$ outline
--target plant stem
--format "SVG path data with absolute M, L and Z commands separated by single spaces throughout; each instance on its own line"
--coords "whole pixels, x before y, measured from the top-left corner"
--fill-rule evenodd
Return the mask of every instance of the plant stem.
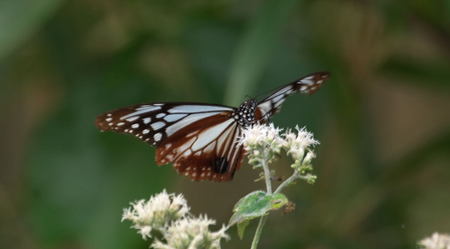
M 265 160 L 261 160 L 261 165 L 263 169 L 266 186 L 267 194 L 272 194 L 271 175 L 270 170 L 268 165 L 268 161 L 266 158 Z M 262 232 L 262 230 L 265 224 L 267 217 L 268 216 L 264 216 L 260 218 L 251 246 L 251 249 L 256 249 L 260 239 Z
M 280 184 L 274 192 L 274 193 L 278 193 L 280 192 L 287 186 L 299 178 L 300 178 L 300 176 L 297 171 L 293 171 L 295 172 L 288 178 Z
M 260 239 L 261 233 L 262 235 L 262 230 L 267 219 L 267 216 L 264 216 L 260 218 L 254 237 L 251 245 L 251 249 L 256 249 Z M 281 192 L 284 188 L 293 182 L 298 179 L 303 178 L 303 176 L 299 174 L 298 170 L 294 172 L 290 177 L 280 184 L 277 188 L 273 193 L 277 193 Z M 271 184 L 270 171 L 266 159 L 261 162 L 262 167 L 263 167 L 266 185 L 267 192 L 268 194 L 272 194 L 272 188 Z
M 294 171 L 294 173 L 277 187 L 277 188 L 274 192 L 274 194 L 279 193 L 286 187 L 295 181 L 299 179 L 308 180 L 308 177 L 300 174 L 298 171 Z
M 255 234 L 251 245 L 251 249 L 256 249 L 259 242 L 263 227 L 266 221 L 267 217 L 268 216 L 264 216 L 260 218 Z
M 263 167 L 265 181 L 266 185 L 266 189 L 268 194 L 272 194 L 271 176 L 270 170 L 268 164 L 268 160 L 266 159 L 264 160 L 262 160 L 261 163 L 262 169 Z

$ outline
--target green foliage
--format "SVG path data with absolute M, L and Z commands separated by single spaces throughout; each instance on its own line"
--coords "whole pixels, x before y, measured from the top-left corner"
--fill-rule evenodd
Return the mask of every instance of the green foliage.
M 249 221 L 263 216 L 267 215 L 269 211 L 278 209 L 282 207 L 288 203 L 288 200 L 286 196 L 280 193 L 274 194 L 268 194 L 263 191 L 255 191 L 248 194 L 239 200 L 236 204 L 233 209 L 233 214 L 229 221 L 229 226 L 237 225 L 239 237 L 242 238 L 246 227 L 249 223 Z

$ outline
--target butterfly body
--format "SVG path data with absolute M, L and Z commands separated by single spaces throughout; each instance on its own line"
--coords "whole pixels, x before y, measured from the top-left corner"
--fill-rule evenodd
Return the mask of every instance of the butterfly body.
M 245 100 L 238 108 L 236 108 L 232 114 L 232 116 L 241 127 L 246 127 L 256 123 L 261 117 L 260 112 L 256 112 L 257 110 L 257 103 L 255 99 Z
M 328 73 L 315 73 L 300 79 L 276 90 L 272 94 L 260 101 L 253 99 L 246 100 L 237 108 L 219 105 L 196 103 L 175 102 L 165 103 L 154 103 L 130 106 L 112 111 L 98 116 L 96 122 L 97 127 L 103 131 L 112 131 L 131 134 L 157 148 L 156 153 L 156 161 L 158 165 L 172 163 L 178 172 L 195 180 L 227 181 L 232 179 L 236 171 L 241 165 L 245 151 L 238 141 L 243 129 L 256 123 L 264 123 L 279 110 L 286 97 L 296 92 L 310 94 L 316 91 L 324 80 L 328 78 Z

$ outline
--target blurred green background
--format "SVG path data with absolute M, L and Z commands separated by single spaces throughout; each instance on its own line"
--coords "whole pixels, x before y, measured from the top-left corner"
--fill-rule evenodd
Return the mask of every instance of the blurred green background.
M 315 164 L 318 181 L 315 185 L 299 184 L 289 189 L 287 195 L 297 204 L 295 212 L 288 214 L 276 213 L 269 217 L 259 248 L 307 248 L 311 249 L 346 248 L 414 248 L 416 242 L 435 231 L 450 233 L 450 0 L 412 0 L 408 1 L 266 0 L 235 1 L 217 0 L 128 0 L 1 0 L 0 7 L 0 248 L 68 248 L 93 249 L 148 248 L 148 244 L 120 220 L 122 209 L 131 201 L 149 196 L 164 189 L 185 194 L 195 214 L 205 213 L 223 223 L 230 217 L 233 204 L 244 194 L 262 187 L 262 183 L 253 183 L 256 173 L 244 166 L 230 183 L 193 182 L 177 174 L 170 166 L 155 167 L 154 149 L 130 136 L 99 132 L 94 125 L 95 116 L 108 110 L 132 104 L 159 101 L 190 101 L 237 105 L 247 96 L 256 96 L 304 75 L 317 71 L 331 71 L 332 78 L 314 96 L 291 96 L 273 121 L 280 127 L 307 126 L 321 142 Z M 256 224 L 252 224 L 244 240 L 238 240 L 235 230 L 230 231 L 232 240 L 223 244 L 223 248 L 248 248 Z M 288 162 L 281 158 L 275 165 L 279 176 L 289 176 Z

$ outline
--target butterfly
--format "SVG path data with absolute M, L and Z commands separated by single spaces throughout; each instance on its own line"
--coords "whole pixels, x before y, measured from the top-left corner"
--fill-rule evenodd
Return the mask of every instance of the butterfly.
M 131 134 L 151 145 L 156 146 L 156 161 L 158 165 L 172 163 L 178 172 L 194 180 L 228 181 L 232 179 L 236 171 L 241 166 L 245 151 L 239 140 L 243 129 L 257 123 L 267 123 L 270 117 L 279 111 L 287 96 L 298 92 L 306 94 L 311 94 L 318 90 L 323 83 L 330 75 L 325 72 L 317 72 L 301 78 L 291 83 L 274 90 L 270 95 L 259 101 L 253 98 L 245 101 L 237 108 L 213 104 L 178 102 L 154 103 L 135 105 L 122 108 L 99 115 L 96 119 L 96 126 L 102 131 L 111 131 Z

